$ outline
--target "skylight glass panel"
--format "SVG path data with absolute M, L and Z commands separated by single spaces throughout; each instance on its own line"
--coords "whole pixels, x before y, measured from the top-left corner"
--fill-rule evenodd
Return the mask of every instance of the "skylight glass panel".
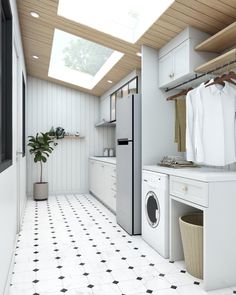
M 59 0 L 58 11 L 58 15 L 93 28 L 131 43 L 135 43 L 166 10 L 175 0 L 122 0 L 118 1 L 104 0 L 82 0 Z
M 51 54 L 48 76 L 72 84 L 88 89 L 92 89 L 122 57 L 123 53 L 111 49 L 90 41 L 57 29 L 55 29 Z

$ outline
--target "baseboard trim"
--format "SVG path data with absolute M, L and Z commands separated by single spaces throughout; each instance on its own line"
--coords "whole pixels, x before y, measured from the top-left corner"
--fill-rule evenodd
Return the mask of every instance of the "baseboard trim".
M 7 279 L 6 281 L 3 295 L 9 295 L 11 279 L 12 279 L 12 274 L 14 266 L 15 259 L 15 255 L 14 255 L 16 250 L 17 242 L 17 241 L 19 237 L 18 233 L 17 235 L 16 233 L 15 243 L 13 251 L 11 260 L 8 272 Z
M 17 232 L 16 235 L 14 244 L 14 248 L 13 251 L 9 268 L 6 283 L 5 282 L 4 294 L 2 295 L 9 295 L 10 283 L 11 283 L 13 268 L 14 270 L 15 255 L 14 255 L 16 250 L 17 244 L 17 242 L 19 238 L 19 233 L 20 233 L 23 221 L 25 209 L 26 209 L 27 199 L 28 199 L 27 196 L 26 197 L 22 211 L 23 212 L 21 217 L 20 220 L 20 226 L 18 234 Z

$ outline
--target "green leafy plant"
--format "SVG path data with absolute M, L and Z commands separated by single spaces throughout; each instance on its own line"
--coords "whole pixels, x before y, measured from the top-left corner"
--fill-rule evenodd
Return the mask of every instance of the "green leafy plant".
M 42 179 L 43 163 L 46 163 L 49 156 L 52 153 L 53 149 L 51 146 L 51 142 L 52 144 L 53 142 L 48 134 L 49 133 L 43 133 L 39 134 L 37 133 L 35 137 L 33 136 L 29 136 L 29 141 L 28 145 L 30 148 L 29 150 L 30 154 L 34 155 L 34 161 L 35 163 L 40 162 L 40 183 L 42 183 Z

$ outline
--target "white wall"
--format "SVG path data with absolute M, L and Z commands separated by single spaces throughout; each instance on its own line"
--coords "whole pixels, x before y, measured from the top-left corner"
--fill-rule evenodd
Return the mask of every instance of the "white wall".
M 174 103 L 166 101 L 166 98 L 173 93 L 166 93 L 162 90 L 158 88 L 158 51 L 147 46 L 142 46 L 142 122 L 142 161 L 143 165 L 155 165 L 166 155 L 174 155 L 179 154 L 177 151 L 177 146 L 174 142 L 175 118 L 175 114 Z
M 111 128 L 96 128 L 95 125 L 99 120 L 99 99 L 100 98 L 49 82 L 32 77 L 28 77 L 28 88 L 27 135 L 34 135 L 38 132 L 47 132 L 53 125 L 54 128 L 58 126 L 62 127 L 69 132 L 74 132 L 78 131 L 80 134 L 85 136 L 85 139 L 78 140 L 74 139 L 65 139 L 60 141 L 44 168 L 44 180 L 49 182 L 50 193 L 53 194 L 80 192 L 88 192 L 88 157 L 95 155 L 102 155 L 104 147 L 114 147 L 114 133 Z M 39 173 L 38 165 L 33 162 L 33 157 L 27 153 L 27 166 L 28 178 L 27 185 L 28 193 L 32 196 L 32 186 L 33 182 L 38 181 Z
M 13 64 L 13 77 L 17 77 L 19 87 L 17 91 L 13 90 L 13 92 L 17 95 L 13 97 L 13 165 L 6 170 L 0 173 L 0 231 L 1 235 L 0 252 L 0 294 L 8 294 L 8 289 L 9 283 L 8 279 L 11 272 L 12 259 L 12 255 L 15 248 L 15 243 L 17 231 L 18 218 L 20 218 L 17 206 L 19 202 L 17 198 L 17 172 L 16 153 L 18 146 L 22 138 L 20 133 L 17 138 L 17 116 L 20 120 L 21 113 L 17 113 L 17 106 L 21 109 L 22 98 L 21 95 L 21 77 L 19 74 L 25 73 L 25 69 L 23 53 L 19 28 L 19 24 L 18 19 L 15 0 L 10 0 L 13 16 L 13 38 L 17 49 L 18 59 L 18 71 L 16 63 Z M 19 158 L 18 160 L 21 164 L 22 188 L 21 186 L 22 193 L 20 203 L 21 211 L 20 209 L 21 215 L 26 199 L 26 193 L 24 192 L 25 170 L 25 158 Z

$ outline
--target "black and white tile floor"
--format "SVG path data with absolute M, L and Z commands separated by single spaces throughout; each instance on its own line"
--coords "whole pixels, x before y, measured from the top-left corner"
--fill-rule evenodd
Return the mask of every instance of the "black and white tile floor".
M 217 295 L 223 295 L 234 294 L 234 290 L 230 288 L 206 293 L 201 289 L 202 282 L 186 273 L 183 262 L 170 262 L 162 257 L 145 243 L 140 236 L 131 237 L 116 224 L 115 216 L 94 198 L 89 195 L 67 195 L 65 196 L 51 196 L 47 202 L 36 202 L 29 200 L 27 204 L 22 230 L 20 234 L 15 255 L 15 263 L 9 295 L 86 295 L 90 294 L 97 295 L 142 295 L 146 294 L 161 295 L 202 295 L 206 294 Z

